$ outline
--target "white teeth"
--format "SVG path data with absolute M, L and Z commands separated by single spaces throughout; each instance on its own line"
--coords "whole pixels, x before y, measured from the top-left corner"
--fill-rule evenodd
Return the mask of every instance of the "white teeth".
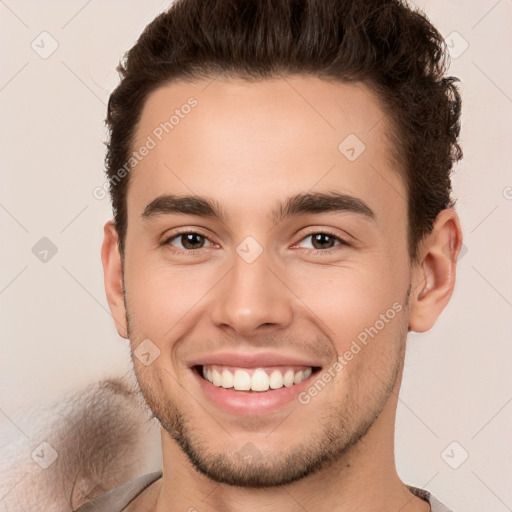
M 284 386 L 289 387 L 290 387 L 293 385 L 294 381 L 294 374 L 293 370 L 287 370 L 284 375 L 283 378 L 283 382 Z
M 267 391 L 269 388 L 269 377 L 264 370 L 260 369 L 256 369 L 253 374 L 251 378 L 251 389 L 254 391 Z
M 264 392 L 270 389 L 279 389 L 283 387 L 290 387 L 301 382 L 310 376 L 312 372 L 311 367 L 295 372 L 291 369 L 286 370 L 284 374 L 279 370 L 273 370 L 269 376 L 265 369 L 261 368 L 256 368 L 251 375 L 243 369 L 237 368 L 234 374 L 229 370 L 221 367 L 207 368 L 203 366 L 202 371 L 203 377 L 217 387 L 222 387 L 227 389 L 232 388 L 238 391 L 246 391 L 250 390 L 255 391 Z
M 303 380 L 304 380 L 304 374 L 302 370 L 297 372 L 296 371 L 294 378 L 294 384 L 298 384 L 299 383 Z
M 228 370 L 223 370 L 222 373 L 222 387 L 225 388 L 229 388 L 233 387 L 234 377 L 232 373 Z
M 240 391 L 243 390 L 250 390 L 251 386 L 251 378 L 249 374 L 243 370 L 238 369 L 235 371 L 233 385 L 235 389 Z
M 269 378 L 269 387 L 272 389 L 279 389 L 284 386 L 283 385 L 283 375 L 278 370 L 274 370 L 271 374 Z
M 219 386 L 219 388 L 222 384 L 222 377 L 220 373 L 215 369 L 213 369 L 212 374 L 212 381 L 215 386 Z

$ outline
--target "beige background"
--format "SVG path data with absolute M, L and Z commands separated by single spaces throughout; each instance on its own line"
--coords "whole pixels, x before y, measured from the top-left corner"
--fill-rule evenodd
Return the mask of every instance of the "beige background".
M 155 1 L 52 1 L 0 0 L 0 124 L 2 185 L 0 191 L 1 258 L 0 267 L 1 348 L 0 363 L 0 446 L 14 442 L 21 436 L 31 436 L 37 426 L 15 418 L 29 408 L 53 402 L 62 395 L 108 375 L 122 375 L 131 369 L 127 343 L 116 335 L 104 294 L 99 253 L 104 221 L 111 216 L 108 200 L 93 198 L 92 189 L 103 184 L 104 128 L 105 105 L 118 76 L 114 70 L 120 55 L 132 45 L 143 28 L 169 2 Z M 512 102 L 512 2 L 508 0 L 424 0 L 416 4 L 425 9 L 450 44 L 453 57 L 450 73 L 461 78 L 464 104 L 462 141 L 465 157 L 456 170 L 454 183 L 467 251 L 460 260 L 457 286 L 452 300 L 432 332 L 411 335 L 398 415 L 396 450 L 400 475 L 408 483 L 429 489 L 457 512 L 503 512 L 512 509 L 512 380 L 511 376 L 512 262 L 511 222 L 512 212 L 511 136 Z M 49 250 L 42 238 L 47 237 L 58 250 L 43 263 L 33 252 Z

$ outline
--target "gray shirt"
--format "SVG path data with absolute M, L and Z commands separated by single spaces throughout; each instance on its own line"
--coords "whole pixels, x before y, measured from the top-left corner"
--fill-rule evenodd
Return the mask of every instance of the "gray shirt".
M 80 507 L 76 512 L 120 512 L 128 505 L 148 487 L 162 476 L 162 472 L 155 472 L 150 474 L 144 475 L 128 482 L 96 498 Z M 411 486 L 407 486 L 412 493 L 428 502 L 431 507 L 431 512 L 451 512 L 448 508 L 431 495 L 428 491 Z

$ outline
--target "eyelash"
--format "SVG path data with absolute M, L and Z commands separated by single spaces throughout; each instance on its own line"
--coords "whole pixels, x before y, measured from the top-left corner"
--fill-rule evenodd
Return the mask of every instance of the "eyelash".
M 189 230 L 185 229 L 175 233 L 163 241 L 162 245 L 169 247 L 172 252 L 180 254 L 186 253 L 191 254 L 196 254 L 205 249 L 203 246 L 203 248 L 187 250 L 188 249 L 177 249 L 172 246 L 170 242 L 184 234 L 197 234 L 211 242 L 207 236 L 199 230 Z
M 334 251 L 338 250 L 343 247 L 351 247 L 351 244 L 341 237 L 334 232 L 327 229 L 323 229 L 318 231 L 312 231 L 302 237 L 299 243 L 308 238 L 314 235 L 320 234 L 327 235 L 339 242 L 338 244 L 330 248 L 324 249 L 305 249 L 310 253 L 317 255 L 323 255 L 330 254 Z
M 352 245 L 335 233 L 327 229 L 316 231 L 312 231 L 301 238 L 298 243 L 304 241 L 305 239 L 314 235 L 321 234 L 327 235 L 335 239 L 339 243 L 333 247 L 325 249 L 305 249 L 309 252 L 315 254 L 329 254 L 333 251 L 342 246 L 349 247 Z M 162 245 L 169 247 L 171 251 L 180 254 L 187 253 L 191 255 L 197 254 L 207 248 L 204 247 L 196 249 L 176 249 L 169 243 L 184 234 L 197 234 L 213 243 L 206 235 L 199 230 L 185 230 L 180 231 L 165 239 Z

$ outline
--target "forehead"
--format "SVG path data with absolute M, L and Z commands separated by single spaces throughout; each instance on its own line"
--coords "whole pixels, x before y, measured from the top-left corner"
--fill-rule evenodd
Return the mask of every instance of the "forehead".
M 147 203 L 159 195 L 173 193 L 192 194 L 213 197 L 235 209 L 253 208 L 253 212 L 269 207 L 273 195 L 280 196 L 314 190 L 323 192 L 333 190 L 372 200 L 377 210 L 393 200 L 398 207 L 405 194 L 403 183 L 392 160 L 388 137 L 390 128 L 377 97 L 362 83 L 329 82 L 313 77 L 285 77 L 277 79 L 250 82 L 239 79 L 222 80 L 218 78 L 193 82 L 175 82 L 157 89 L 147 99 L 136 132 L 133 149 L 138 152 L 144 146 L 152 146 L 137 163 L 131 174 L 128 194 L 140 214 Z

